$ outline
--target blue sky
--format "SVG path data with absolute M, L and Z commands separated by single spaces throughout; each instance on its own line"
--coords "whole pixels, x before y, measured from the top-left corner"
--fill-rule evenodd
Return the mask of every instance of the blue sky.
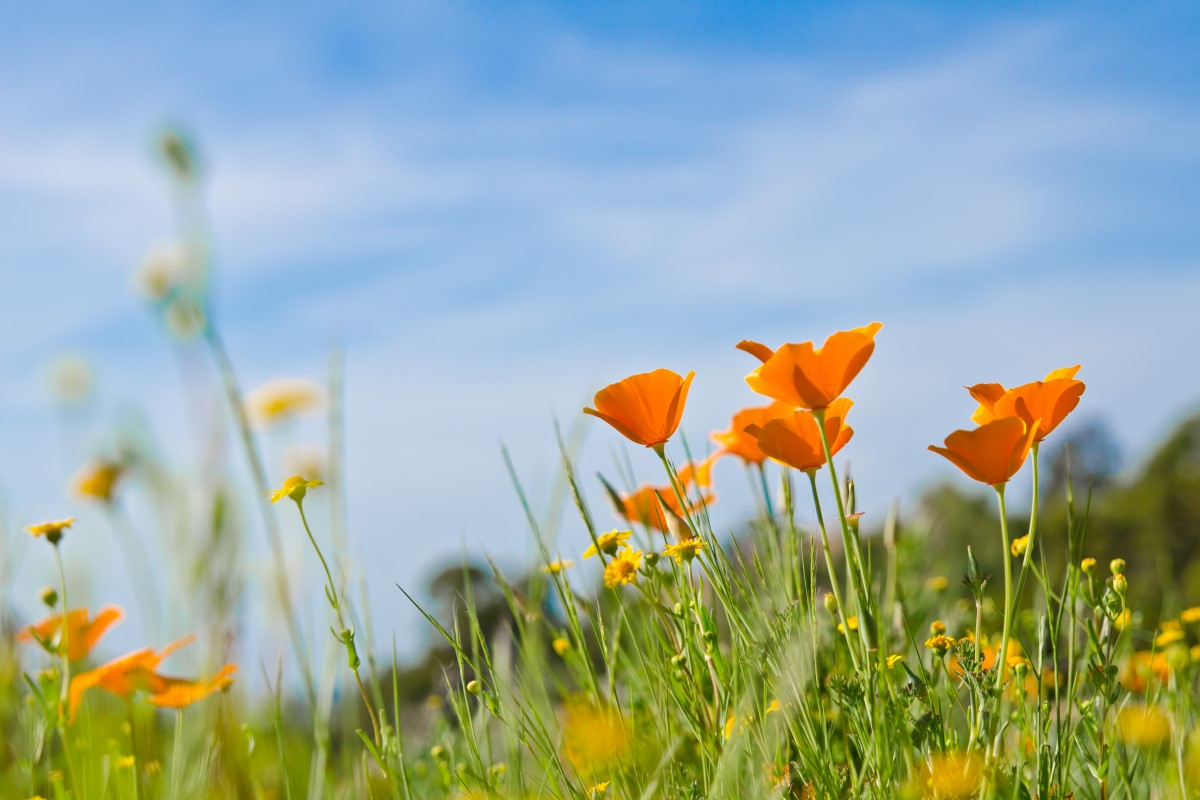
M 532 552 L 497 449 L 505 440 L 536 498 L 548 497 L 555 465 L 552 420 L 573 426 L 590 394 L 609 380 L 661 366 L 698 373 L 683 428 L 695 443 L 754 398 L 741 380 L 752 364 L 731 346 L 741 338 L 797 342 L 877 319 L 886 322 L 875 358 L 854 386 L 856 439 L 848 450 L 869 512 L 955 473 L 923 448 L 965 422 L 972 406 L 960 386 L 984 380 L 1019 383 L 1076 362 L 1089 386 L 1081 412 L 1106 418 L 1134 457 L 1200 399 L 1194 352 L 1200 337 L 1200 14 L 1193 4 L 809 4 L 362 4 L 353 9 L 230 3 L 219 5 L 19 7 L 0 10 L 0 476 L 11 525 L 80 510 L 76 572 L 112 552 L 105 523 L 67 501 L 62 483 L 116 419 L 142 413 L 179 471 L 189 467 L 187 419 L 171 347 L 130 287 L 129 275 L 150 246 L 172 238 L 171 206 L 150 144 L 163 123 L 183 124 L 201 144 L 217 258 L 219 319 L 247 386 L 284 374 L 322 379 L 331 340 L 346 343 L 350 525 L 379 626 L 412 653 L 428 638 L 392 585 L 419 586 L 425 570 L 465 549 L 518 564 Z M 64 434 L 43 390 L 46 364 L 63 353 L 83 353 L 97 370 L 97 405 Z M 49 577 L 49 564 L 10 531 L 18 611 Z M 716 524 L 732 526 L 752 507 L 735 465 L 720 466 Z M 589 420 L 580 473 L 611 472 L 615 433 Z M 133 603 L 124 580 L 96 581 L 93 597 Z M 319 597 L 317 574 L 297 538 L 294 552 L 313 598 Z M 564 553 L 583 547 L 584 530 L 568 516 L 562 528 Z M 658 478 L 649 454 L 630 452 L 643 478 Z M 270 612 L 250 597 L 246 614 L 261 621 Z M 320 428 L 302 425 L 296 438 L 314 442 Z

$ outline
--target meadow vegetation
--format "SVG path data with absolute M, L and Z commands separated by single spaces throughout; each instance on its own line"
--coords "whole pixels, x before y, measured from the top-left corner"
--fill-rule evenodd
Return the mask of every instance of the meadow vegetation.
M 229 424 L 218 433 L 236 442 L 250 485 L 234 487 L 210 461 L 183 478 L 128 440 L 85 466 L 72 482 L 77 497 L 104 510 L 137 583 L 140 616 L 151 620 L 173 590 L 202 634 L 112 657 L 104 638 L 128 613 L 69 581 L 61 561 L 77 537 L 94 535 L 69 518 L 26 522 L 37 547 L 25 558 L 52 564 L 60 580 L 43 591 L 44 620 L 7 620 L 0 652 L 0 795 L 7 798 L 394 798 L 413 799 L 986 798 L 1039 799 L 1200 798 L 1200 609 L 1195 577 L 1199 423 L 1189 423 L 1139 474 L 1096 501 L 1052 450 L 1059 427 L 1085 398 L 1080 366 L 1063 367 L 1014 388 L 988 382 L 968 388 L 976 411 L 932 450 L 986 490 L 989 502 L 945 488 L 932 491 L 911 523 L 894 514 L 868 535 L 841 454 L 853 447 L 851 384 L 873 355 L 881 323 L 835 332 L 820 344 L 743 342 L 749 389 L 761 397 L 697 452 L 678 433 L 694 375 L 660 369 L 614 381 L 585 410 L 595 434 L 631 442 L 627 465 L 599 480 L 612 508 L 591 508 L 572 449 L 560 435 L 561 479 L 583 546 L 545 529 L 504 454 L 541 559 L 516 577 L 485 558 L 439 576 L 441 607 L 426 607 L 410 587 L 397 587 L 396 602 L 413 602 L 439 637 L 439 647 L 419 669 L 398 664 L 389 635 L 373 632 L 344 528 L 339 359 L 328 387 L 284 380 L 244 393 L 209 302 L 209 248 L 195 154 L 184 137 L 167 133 L 160 142 L 179 218 L 179 246 L 153 255 L 140 273 L 139 286 L 173 337 L 207 354 L 224 393 Z M 242 515 L 258 514 L 273 565 L 266 588 L 279 605 L 287 651 L 273 664 L 238 664 Z M 294 457 L 294 476 L 273 480 L 260 443 L 264 427 L 323 407 L 329 415 L 329 446 Z M 135 484 L 152 497 L 187 582 L 159 582 L 119 497 Z M 312 636 L 303 629 L 282 538 L 301 531 L 323 582 L 322 615 Z M 757 496 L 759 514 L 731 529 L 713 524 L 718 461 L 741 465 Z M 172 654 L 188 645 L 203 648 L 209 668 L 182 678 L 168 668 Z M 1028 509 L 1010 508 L 1005 489 L 1015 480 L 1033 487 Z M 1164 570 L 1151 548 L 1173 554 Z M 246 689 L 251 669 L 264 692 Z M 310 514 L 315 497 L 328 513 Z

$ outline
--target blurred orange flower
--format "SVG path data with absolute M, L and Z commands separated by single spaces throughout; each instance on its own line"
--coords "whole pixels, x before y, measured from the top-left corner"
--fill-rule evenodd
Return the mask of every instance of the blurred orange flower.
M 755 430 L 758 444 L 762 451 L 773 460 L 802 471 L 817 470 L 826 463 L 820 428 L 811 411 L 793 410 L 784 416 L 769 421 L 759 429 Z M 825 430 L 830 446 L 831 455 L 835 455 L 852 437 L 853 429 L 844 424 L 845 417 L 853 403 L 849 398 L 838 398 L 831 403 L 826 411 Z
M 768 405 L 741 409 L 733 415 L 729 429 L 711 433 L 712 440 L 723 447 L 722 452 L 740 457 L 746 464 L 758 464 L 763 462 L 767 457 L 760 447 L 756 436 L 746 430 L 747 426 L 755 425 L 760 428 L 772 419 L 783 416 L 793 409 L 788 404 L 777 401 Z
M 89 671 L 78 674 L 72 678 L 69 691 L 69 718 L 73 720 L 84 692 L 95 686 L 125 698 L 131 697 L 136 690 L 158 695 L 170 688 L 168 681 L 154 671 L 170 654 L 194 640 L 195 636 L 188 636 L 171 643 L 158 652 L 149 647 L 132 652 Z
M 1041 421 L 1034 441 L 1041 442 L 1055 429 L 1078 404 L 1086 385 L 1073 377 L 1081 367 L 1077 365 L 1050 372 L 1043 381 L 1035 381 L 1007 390 L 1001 384 L 993 383 L 978 384 L 967 388 L 970 393 L 980 404 L 972 416 L 972 420 L 980 425 L 1005 417 L 1020 416 L 1028 426 L 1035 420 Z
M 1121 682 L 1126 689 L 1134 693 L 1144 693 L 1156 683 L 1165 684 L 1169 681 L 1172 669 L 1169 661 L 1165 653 L 1161 652 L 1138 651 L 1130 655 L 1126 661 L 1122 673 Z
M 716 461 L 724 455 L 724 451 L 717 451 L 698 462 L 690 462 L 679 469 L 677 474 L 680 482 L 684 487 L 694 484 L 699 487 L 710 488 L 712 484 L 712 468 Z
M 945 438 L 945 447 L 930 445 L 928 449 L 945 457 L 972 479 L 992 485 L 1006 482 L 1021 468 L 1029 452 L 1039 427 L 1038 420 L 1029 426 L 1019 417 L 1011 416 L 988 422 L 973 430 L 957 430 Z
M 233 682 L 232 674 L 237 670 L 236 665 L 227 664 L 215 675 L 207 679 L 191 680 L 172 678 L 162 678 L 166 685 L 164 690 L 154 694 L 149 698 L 149 702 L 159 707 L 182 708 L 198 702 L 215 693 L 229 688 Z
M 89 612 L 87 608 L 74 609 L 66 615 L 68 658 L 71 662 L 79 661 L 86 657 L 110 628 L 124 618 L 125 612 L 120 607 L 109 605 L 101 609 L 94 619 L 89 620 Z M 32 641 L 36 639 L 55 645 L 60 644 L 63 619 L 63 615 L 56 615 L 26 627 L 17 633 L 17 638 L 22 641 Z
M 670 514 L 664 510 L 664 506 L 678 517 L 683 518 L 687 516 L 684 512 L 671 487 L 658 487 L 646 485 L 629 494 L 618 494 L 615 499 L 618 505 L 617 512 L 629 522 L 638 523 L 663 532 L 669 532 Z M 709 493 L 691 502 L 689 512 L 694 512 L 712 503 L 716 498 L 715 494 Z
M 743 341 L 738 347 L 759 357 L 771 352 L 770 356 L 745 379 L 754 391 L 797 408 L 814 409 L 826 408 L 846 389 L 869 359 L 874 349 L 874 337 L 883 324 L 876 322 L 853 330 L 837 332 L 828 337 L 821 348 L 817 349 L 811 341 L 798 344 L 785 344 L 773 352 L 761 344 Z
M 666 369 L 659 369 L 652 372 L 633 375 L 598 391 L 594 399 L 595 408 L 584 408 L 584 413 L 597 417 L 605 421 L 630 440 L 647 447 L 660 448 L 675 432 L 681 420 L 689 389 L 695 373 L 690 371 L 683 379 L 676 373 Z

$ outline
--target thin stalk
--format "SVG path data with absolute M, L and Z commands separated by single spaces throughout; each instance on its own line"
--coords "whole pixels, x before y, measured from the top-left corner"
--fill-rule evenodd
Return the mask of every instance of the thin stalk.
M 844 611 L 845 607 L 834 563 L 819 499 L 819 495 L 816 483 L 815 470 L 809 470 L 805 472 L 809 479 L 818 521 L 818 526 L 821 534 L 823 549 L 832 590 L 840 612 L 845 616 Z M 848 625 L 843 623 L 843 633 L 850 653 L 852 664 L 857 672 L 859 663 Z
M 173 740 L 171 795 L 172 800 L 177 800 L 179 795 L 180 773 L 182 766 L 183 711 L 179 708 L 176 713 L 174 742 Z
M 314 679 L 297 623 L 288 580 L 282 539 L 277 520 L 266 498 L 270 491 L 263 462 L 257 447 L 230 357 L 212 322 L 205 326 L 204 337 L 222 380 L 254 483 L 276 569 L 276 587 L 284 614 L 295 659 L 300 666 L 309 703 L 315 712 L 317 701 Z
M 297 507 L 305 530 L 326 574 L 328 585 L 328 596 L 336 616 L 340 630 L 345 631 L 349 630 L 346 626 L 341 608 L 340 597 L 327 562 L 308 524 L 303 508 L 302 502 L 297 501 Z M 353 659 L 350 666 L 372 724 L 375 744 L 377 748 L 382 746 L 381 734 L 377 718 L 361 677 L 359 667 L 353 661 L 357 661 L 357 656 L 351 653 Z
M 1004 611 L 1001 640 L 996 662 L 997 675 L 995 688 L 998 692 L 1003 686 L 1008 642 L 1011 631 L 1013 612 L 1013 593 L 1010 545 L 1005 498 L 1005 488 L 1006 484 L 1002 482 L 994 485 L 998 500 L 1002 541 L 1002 556 L 1004 567 Z M 1001 702 L 999 696 L 997 702 Z

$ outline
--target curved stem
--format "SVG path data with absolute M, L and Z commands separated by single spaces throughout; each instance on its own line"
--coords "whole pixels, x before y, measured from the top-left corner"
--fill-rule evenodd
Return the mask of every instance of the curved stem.
M 341 608 L 340 596 L 333 579 L 330 568 L 310 528 L 304 512 L 302 502 L 298 501 L 296 503 L 305 530 L 326 574 L 328 591 L 328 598 L 337 618 L 339 627 L 342 632 L 348 631 Z M 374 740 L 377 748 L 382 746 L 381 732 L 376 715 L 360 675 L 358 664 L 352 663 L 350 668 L 353 673 L 372 725 Z M 352 660 L 357 662 L 357 656 L 351 651 Z M 347 647 L 351 646 L 349 642 L 343 640 Z
M 1002 551 L 1004 582 L 1004 611 L 1000 646 L 997 655 L 995 666 L 997 671 L 995 688 L 998 692 L 1003 687 L 1008 642 L 1011 630 L 1013 613 L 1013 593 L 1010 544 L 1005 499 L 1005 483 L 998 483 L 993 486 L 996 492 L 998 500 L 1002 541 Z
M 810 470 L 805 473 L 809 479 L 818 521 L 818 526 L 821 534 L 824 554 L 833 594 L 843 618 L 845 618 L 844 611 L 845 607 L 837 576 L 837 572 L 833 560 L 816 484 L 815 470 Z M 848 625 L 842 624 L 843 632 L 855 671 L 859 668 L 859 662 Z

